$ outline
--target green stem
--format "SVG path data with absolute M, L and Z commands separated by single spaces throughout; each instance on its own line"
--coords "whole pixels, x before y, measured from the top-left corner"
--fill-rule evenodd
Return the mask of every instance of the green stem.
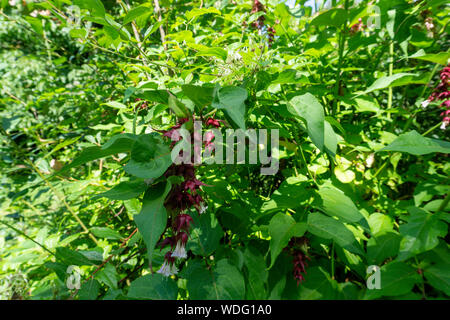
M 20 230 L 9 224 L 1 220 L 0 219 L 0 223 L 5 225 L 6 226 L 10 228 L 16 232 L 20 234 L 26 238 L 30 240 L 34 243 L 36 244 L 50 254 L 54 256 L 56 255 L 46 247 L 43 245 L 39 243 L 30 237 Z
M 394 51 L 394 42 L 391 42 L 389 48 L 389 76 L 391 76 L 393 75 L 393 71 Z M 388 96 L 388 102 L 387 111 L 388 109 L 387 117 L 390 121 L 391 120 L 391 116 L 390 111 L 392 107 L 393 90 L 392 87 L 389 87 Z
M 441 123 L 440 121 L 439 123 L 438 123 L 434 126 L 428 130 L 424 133 L 423 132 L 422 136 L 425 136 L 437 128 L 440 127 Z
M 30 161 L 26 161 L 36 172 L 47 185 L 52 191 L 55 196 L 61 201 L 62 201 L 65 206 L 72 215 L 77 221 L 82 228 L 94 242 L 97 246 L 98 245 L 98 241 L 81 220 L 78 216 L 76 212 L 71 208 L 65 199 L 65 197 L 61 197 L 57 191 L 42 174 L 36 166 Z

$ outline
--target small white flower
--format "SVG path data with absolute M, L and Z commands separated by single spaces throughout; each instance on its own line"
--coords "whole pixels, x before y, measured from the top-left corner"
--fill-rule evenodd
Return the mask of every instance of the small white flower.
M 199 214 L 203 214 L 208 208 L 208 206 L 205 206 L 204 203 L 201 203 L 199 207 Z
M 422 108 L 424 108 L 424 109 L 429 105 L 430 101 L 428 100 L 426 100 L 421 103 Z
M 365 162 L 366 162 L 366 166 L 369 168 L 372 167 L 373 163 L 374 163 L 375 159 L 374 153 L 371 153 L 367 158 Z
M 174 265 L 176 264 L 172 264 L 170 270 L 170 275 L 174 275 L 178 273 L 178 270 L 176 266 Z
M 169 264 L 168 265 L 167 261 L 164 261 L 163 266 L 162 264 L 161 268 L 156 272 L 159 273 L 167 277 L 171 275 L 171 268 Z
M 182 241 L 178 241 L 176 245 L 175 249 L 171 256 L 173 257 L 177 257 L 178 258 L 183 259 L 187 258 L 187 256 L 185 248 L 185 244 L 182 243 Z
M 167 277 L 174 275 L 178 273 L 178 270 L 174 263 L 170 263 L 166 261 L 165 260 L 163 264 L 161 267 L 157 272 Z
M 443 121 L 440 127 L 440 129 L 445 130 L 448 124 L 448 122 L 444 121 Z

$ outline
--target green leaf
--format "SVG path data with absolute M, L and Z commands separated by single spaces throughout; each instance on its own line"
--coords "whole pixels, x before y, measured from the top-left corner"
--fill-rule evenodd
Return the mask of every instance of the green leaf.
M 295 208 L 301 206 L 303 202 L 307 200 L 313 194 L 307 189 L 308 183 L 306 178 L 290 177 L 281 183 L 280 187 L 273 193 L 270 200 L 263 203 L 260 211 L 265 214 L 267 213 L 279 211 L 289 208 Z
M 208 49 L 199 50 L 196 54 L 196 56 L 214 56 L 223 60 L 224 61 L 226 61 L 228 53 L 227 51 L 221 48 L 215 47 L 211 48 L 206 48 Z
M 450 58 L 450 52 L 441 52 L 434 54 L 426 54 L 424 50 L 420 49 L 419 51 L 408 57 L 410 58 L 428 61 L 431 62 L 440 64 L 445 66 L 447 65 Z
M 127 152 L 131 150 L 138 136 L 131 134 L 126 133 L 114 136 L 106 143 L 101 147 L 96 146 L 87 148 L 83 150 L 79 156 L 68 165 L 64 167 L 59 171 L 55 174 L 61 174 L 73 168 L 94 160 L 98 159 L 115 154 Z
M 177 285 L 175 281 L 160 274 L 148 274 L 137 279 L 132 282 L 129 289 L 128 297 L 136 299 L 164 300 L 176 300 L 178 291 Z
M 214 87 L 197 86 L 188 84 L 189 85 L 182 85 L 182 89 L 183 93 L 201 109 L 205 107 L 206 106 L 211 104 L 213 100 L 215 89 Z
M 168 101 L 169 107 L 175 114 L 178 118 L 189 118 L 190 114 L 188 108 L 173 95 L 169 93 Z
M 134 217 L 135 222 L 141 234 L 146 245 L 150 265 L 151 265 L 153 252 L 157 242 L 166 228 L 167 220 L 167 213 L 164 204 L 165 199 L 171 188 L 171 183 L 167 181 L 165 182 L 161 182 L 147 190 L 144 196 L 142 208 L 139 214 Z
M 147 4 L 143 4 L 128 11 L 128 12 L 123 21 L 124 26 L 125 25 L 131 22 L 141 16 L 147 13 L 151 13 L 153 11 L 151 7 Z
M 425 84 L 428 82 L 423 75 L 414 74 L 408 73 L 398 73 L 393 75 L 383 77 L 378 79 L 368 88 L 364 92 L 357 94 L 360 95 L 367 94 L 367 93 L 392 87 L 394 87 L 412 84 L 414 83 Z
M 108 263 L 96 274 L 95 278 L 106 285 L 111 288 L 116 289 L 118 288 L 117 283 L 118 285 L 118 280 L 119 276 L 117 272 L 115 267 L 110 263 Z
M 268 279 L 268 272 L 266 269 L 266 263 L 262 254 L 253 246 L 250 245 L 245 248 L 244 254 L 244 263 L 248 271 L 247 290 L 247 295 L 246 299 L 255 300 L 262 300 L 267 298 L 267 294 L 266 290 L 265 285 Z
M 450 275 L 449 271 L 450 269 L 450 265 L 448 264 L 439 263 L 425 269 L 424 274 L 427 281 L 435 288 L 444 292 L 448 296 L 450 296 Z
M 115 186 L 111 189 L 105 192 L 95 195 L 92 199 L 97 199 L 103 197 L 113 200 L 126 200 L 130 199 L 135 198 L 144 192 L 147 188 L 147 184 L 142 180 L 134 180 L 130 181 L 126 181 L 122 182 Z
M 305 281 L 302 282 L 299 287 L 299 293 L 298 300 L 332 300 L 338 298 L 339 291 L 338 284 L 335 280 L 331 279 L 330 275 L 324 270 L 320 267 L 312 267 L 307 269 L 307 273 L 304 275 Z
M 114 240 L 119 240 L 123 238 L 118 232 L 112 229 L 105 227 L 92 227 L 90 230 L 96 237 L 109 239 Z
M 328 121 L 324 121 L 324 147 L 327 152 L 333 157 L 336 155 L 338 140 L 337 142 L 337 137 L 331 125 Z
M 343 9 L 339 8 L 335 8 L 337 9 L 332 9 L 322 12 L 311 21 L 311 25 L 316 26 L 333 26 L 337 28 L 341 27 L 342 25 L 346 23 L 347 17 L 347 11 Z
M 341 222 L 333 218 L 324 215 L 318 212 L 313 212 L 308 215 L 307 225 L 308 224 L 307 230 L 311 233 L 319 237 L 327 239 L 331 239 L 335 241 L 338 245 L 344 248 L 353 253 L 364 255 L 362 248 L 356 240 L 354 234 Z
M 26 16 L 25 19 L 31 26 L 34 31 L 38 34 L 42 36 L 44 35 L 43 25 L 42 24 L 42 20 L 34 17 L 28 16 Z
M 208 7 L 210 8 L 194 8 L 186 13 L 185 16 L 188 20 L 190 20 L 199 16 L 212 13 L 214 14 L 221 15 L 221 12 L 217 9 L 213 7 Z
M 345 222 L 353 223 L 357 223 L 367 230 L 369 229 L 369 225 L 364 217 L 359 211 L 351 199 L 345 195 L 342 191 L 334 187 L 329 186 L 325 186 L 319 188 L 318 194 L 320 195 L 319 206 L 323 211 L 330 216 L 335 216 L 341 219 Z
M 172 163 L 170 148 L 164 142 L 159 134 L 147 134 L 143 135 L 140 135 L 134 144 L 131 153 L 131 159 L 124 168 L 125 172 L 126 172 L 139 178 L 148 179 L 155 179 L 160 177 Z
M 399 296 L 410 292 L 416 283 L 418 283 L 421 279 L 415 268 L 401 262 L 390 262 L 380 268 L 380 283 L 381 289 L 374 289 L 366 291 L 365 299 L 375 299 L 384 296 Z
M 204 264 L 204 263 L 197 260 L 190 260 L 187 268 L 183 272 L 187 281 L 187 289 L 191 300 L 202 300 L 206 299 L 213 300 L 242 300 L 245 296 L 245 283 L 242 274 L 235 266 L 230 264 L 226 259 L 218 260 L 216 266 L 208 270 Z
M 72 4 L 76 5 L 82 9 L 86 9 L 90 11 L 94 16 L 101 17 L 105 16 L 105 9 L 101 0 L 74 0 Z
M 435 152 L 446 153 L 450 153 L 450 142 L 445 141 L 431 138 L 424 137 L 414 130 L 406 133 L 402 134 L 395 139 L 392 143 L 376 152 L 385 151 L 395 151 L 409 153 L 415 155 L 422 155 L 431 153 Z
M 219 89 L 216 93 L 215 99 L 212 104 L 213 108 L 223 109 L 225 113 L 238 128 L 245 130 L 245 103 L 244 103 L 247 98 L 247 91 L 241 87 L 228 86 Z
M 83 283 L 78 293 L 78 298 L 81 300 L 96 300 L 99 294 L 100 288 L 100 284 L 97 280 L 93 279 Z
M 276 260 L 282 249 L 286 247 L 289 241 L 293 236 L 298 237 L 302 236 L 306 231 L 307 227 L 305 223 L 298 223 L 290 216 L 286 214 L 282 213 L 278 213 L 270 221 L 268 230 L 271 237 L 270 244 L 271 259 L 271 263 L 269 269 L 273 266 Z
M 372 235 L 380 234 L 394 231 L 394 221 L 389 215 L 377 212 L 374 213 L 370 215 L 368 220 L 370 227 Z
M 107 106 L 114 108 L 115 109 L 127 109 L 127 106 L 119 102 L 115 101 L 111 101 L 109 102 L 101 104 Z
M 57 259 L 67 265 L 75 265 L 79 266 L 88 265 L 94 265 L 94 263 L 82 254 L 76 251 L 74 251 L 64 247 L 57 247 L 56 250 L 56 255 Z
M 206 257 L 212 254 L 219 246 L 219 242 L 223 235 L 223 231 L 220 226 L 215 216 L 211 213 L 207 212 L 200 215 L 197 212 L 191 215 L 193 219 L 193 227 L 191 231 L 191 236 L 189 241 L 187 245 L 187 250 L 192 250 L 193 254 L 204 256 Z
M 325 130 L 324 119 L 324 112 L 323 107 L 315 97 L 311 93 L 306 93 L 306 94 L 292 98 L 290 101 L 290 105 L 292 108 L 287 109 L 294 115 L 301 118 L 302 120 L 306 121 L 308 135 L 319 150 L 323 151 L 324 143 L 325 138 L 324 137 Z
M 383 262 L 388 258 L 395 257 L 398 253 L 400 245 L 401 237 L 399 234 L 392 232 L 388 232 L 386 233 L 371 237 L 367 243 L 367 259 L 369 264 L 374 264 L 379 265 Z
M 439 241 L 438 237 L 445 237 L 448 230 L 447 224 L 439 220 L 439 217 L 422 209 L 414 207 L 409 207 L 410 216 L 407 219 L 407 223 L 400 225 L 400 233 L 403 237 L 400 246 L 400 251 L 398 257 L 398 261 L 403 261 L 418 254 L 432 249 L 438 245 Z

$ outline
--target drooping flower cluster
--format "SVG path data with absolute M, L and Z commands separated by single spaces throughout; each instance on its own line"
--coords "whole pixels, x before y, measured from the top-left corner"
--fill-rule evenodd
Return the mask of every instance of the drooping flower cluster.
M 275 30 L 273 27 L 268 27 L 267 30 L 268 34 L 268 38 L 269 46 L 271 45 L 274 40 L 276 31 Z
M 253 14 L 259 12 L 264 12 L 266 11 L 263 4 L 259 1 L 258 0 L 254 0 L 252 7 L 251 13 Z M 257 21 L 253 22 L 252 25 L 254 28 L 261 29 L 264 27 L 265 16 L 264 15 L 260 15 L 262 16 L 258 17 Z
M 297 282 L 297 286 L 298 285 L 305 280 L 304 275 L 307 273 L 306 268 L 308 265 L 306 260 L 311 260 L 305 253 L 307 246 L 307 241 L 309 240 L 305 237 L 295 238 L 295 237 L 290 240 L 288 245 L 285 249 L 289 254 L 293 256 L 293 274 L 294 278 Z
M 293 275 L 294 277 L 297 281 L 297 285 L 301 284 L 299 283 L 305 280 L 303 274 L 307 274 L 306 268 L 307 264 L 306 259 L 310 260 L 310 258 L 304 254 L 301 250 L 296 250 L 294 254 L 294 258 L 293 263 L 294 266 L 293 271 Z
M 194 219 L 186 212 L 192 207 L 196 209 L 199 214 L 204 213 L 207 209 L 205 202 L 200 193 L 200 187 L 207 185 L 196 178 L 195 167 L 191 164 L 187 163 L 183 163 L 178 165 L 174 164 L 168 168 L 164 175 L 165 177 L 176 176 L 182 177 L 183 181 L 173 187 L 166 201 L 166 206 L 170 208 L 170 212 L 172 212 L 172 218 L 169 227 L 172 231 L 172 236 L 166 238 L 159 243 L 161 249 L 169 245 L 171 250 L 166 253 L 164 263 L 157 272 L 167 276 L 177 274 L 178 270 L 175 264 L 177 259 L 187 259 L 186 244 L 189 238 L 190 229 Z M 172 148 L 182 138 L 177 131 L 185 123 L 190 120 L 185 118 L 179 120 L 177 124 L 168 130 L 162 132 L 165 137 L 169 138 L 172 143 Z M 209 117 L 206 122 L 206 126 L 220 127 L 220 121 Z M 215 135 L 206 138 L 205 147 L 210 146 Z
M 360 17 L 358 20 L 358 23 L 354 24 L 350 27 L 349 33 L 352 35 L 356 34 L 358 32 L 362 31 L 362 30 L 367 27 L 362 23 L 362 19 Z
M 143 100 L 139 98 L 136 98 L 135 101 L 136 102 L 144 101 L 141 103 L 140 102 L 140 107 L 138 107 L 142 110 L 147 109 L 148 107 L 148 102 Z
M 450 84 L 450 65 L 449 65 L 443 69 L 440 74 L 440 82 L 438 86 L 434 90 L 428 98 L 428 99 L 422 102 L 422 107 L 425 108 L 429 105 L 430 102 L 437 101 L 442 101 L 439 106 L 445 110 L 440 113 L 440 115 L 442 118 L 442 124 L 440 128 L 444 130 L 450 123 L 450 89 L 449 91 Z
M 265 25 L 265 17 L 263 13 L 262 15 L 257 18 L 257 20 L 252 23 L 251 26 L 259 30 L 260 30 L 261 33 Z M 252 12 L 252 14 L 260 12 L 266 12 L 266 10 L 264 6 L 260 1 L 256 0 L 254 0 L 252 6 L 251 14 Z M 276 31 L 273 27 L 269 26 L 267 26 L 268 45 L 271 46 L 274 40 Z

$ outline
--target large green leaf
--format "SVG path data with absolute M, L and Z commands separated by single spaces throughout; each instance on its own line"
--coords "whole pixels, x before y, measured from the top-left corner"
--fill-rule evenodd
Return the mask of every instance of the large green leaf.
M 193 260 L 189 261 L 189 264 L 182 274 L 187 280 L 187 291 L 188 289 L 190 299 L 197 300 L 202 300 L 206 299 L 215 300 L 235 300 L 244 299 L 245 295 L 245 283 L 241 272 L 233 265 L 229 263 L 226 259 L 223 259 L 218 261 L 214 267 L 208 270 L 203 261 Z
M 266 269 L 266 263 L 263 256 L 254 246 L 248 245 L 244 252 L 244 263 L 248 271 L 247 292 L 246 298 L 249 299 L 262 300 L 267 298 L 266 294 L 267 296 L 265 285 L 268 279 L 268 272 Z
M 347 19 L 347 11 L 341 8 L 335 8 L 322 12 L 311 21 L 311 25 L 318 26 L 333 26 L 338 28 L 345 24 L 345 23 Z
M 318 212 L 313 212 L 308 215 L 307 225 L 307 231 L 319 237 L 327 239 L 332 239 L 340 246 L 346 249 L 351 252 L 358 254 L 364 255 L 362 248 L 356 240 L 354 234 L 341 222 L 333 218 L 324 215 Z
M 444 292 L 448 296 L 450 296 L 450 274 L 449 272 L 450 268 L 449 264 L 440 263 L 429 267 L 425 268 L 424 275 L 427 281 L 434 287 Z
M 383 261 L 390 257 L 394 257 L 398 254 L 401 238 L 399 234 L 392 232 L 388 232 L 386 233 L 371 237 L 367 243 L 367 257 L 368 263 L 380 265 Z
M 153 11 L 149 5 L 148 4 L 145 4 L 138 6 L 129 10 L 123 21 L 123 23 L 124 25 L 129 23 L 141 16 L 147 13 L 149 14 L 150 13 Z
M 147 179 L 155 179 L 160 177 L 172 163 L 170 148 L 163 141 L 160 135 L 154 134 L 147 134 L 139 136 L 131 151 L 131 159 L 124 168 L 126 172 L 137 177 Z
M 448 228 L 446 223 L 440 220 L 438 216 L 416 207 L 409 208 L 410 215 L 407 219 L 407 223 L 400 225 L 400 232 L 403 237 L 400 246 L 400 251 L 398 256 L 398 260 L 401 261 L 405 260 L 418 254 L 432 249 L 438 245 L 439 241 L 439 237 L 443 237 L 447 234 Z
M 111 189 L 105 192 L 96 195 L 92 198 L 94 199 L 102 197 L 105 197 L 112 200 L 126 200 L 134 198 L 138 196 L 144 192 L 147 188 L 147 184 L 142 180 L 132 180 L 128 181 L 124 181 L 115 186 Z
M 76 5 L 82 9 L 86 9 L 92 12 L 92 15 L 96 16 L 101 17 L 105 16 L 105 9 L 101 0 L 74 0 L 72 4 Z
M 375 299 L 384 296 L 399 296 L 410 292 L 415 284 L 419 282 L 421 278 L 416 269 L 411 266 L 401 262 L 390 262 L 380 268 L 380 283 L 381 289 L 367 289 L 365 297 L 367 299 Z
M 408 57 L 410 58 L 428 61 L 431 62 L 440 64 L 445 66 L 447 65 L 450 58 L 450 52 L 441 52 L 434 54 L 426 54 L 424 50 L 420 49 L 419 51 Z
M 290 216 L 286 214 L 282 213 L 277 213 L 271 220 L 269 224 L 269 233 L 271 237 L 270 244 L 271 260 L 270 269 L 274 264 L 276 259 L 282 250 L 282 249 L 286 247 L 290 239 L 295 236 L 298 237 L 303 236 L 307 228 L 306 223 L 298 223 Z
M 324 143 L 325 138 L 324 137 L 325 132 L 324 123 L 324 112 L 323 107 L 315 97 L 311 93 L 306 93 L 306 94 L 292 98 L 290 101 L 290 105 L 292 108 L 287 109 L 294 115 L 306 121 L 308 135 L 319 150 L 323 151 Z
M 213 87 L 198 86 L 194 85 L 187 84 L 182 86 L 182 90 L 184 94 L 200 108 L 204 108 L 206 106 L 211 104 L 213 100 L 215 88 Z
M 175 300 L 177 297 L 178 287 L 175 281 L 160 274 L 148 274 L 137 279 L 132 282 L 129 289 L 128 297 L 136 299 L 164 300 Z
M 191 250 L 195 254 L 203 256 L 208 256 L 212 254 L 219 246 L 219 242 L 223 235 L 223 231 L 220 226 L 215 216 L 211 212 L 207 212 L 200 215 L 198 213 L 190 214 L 193 218 L 193 227 L 191 231 L 191 236 L 189 241 L 186 248 Z
M 101 270 L 96 273 L 95 277 L 98 281 L 103 283 L 109 287 L 113 289 L 117 289 L 118 288 L 118 284 L 119 276 L 115 267 L 111 263 L 107 263 Z
M 240 87 L 228 86 L 220 89 L 216 91 L 216 95 L 212 105 L 215 108 L 224 110 L 225 113 L 236 126 L 241 129 L 245 130 L 245 103 L 244 103 L 247 98 L 247 90 Z
M 450 153 L 450 142 L 445 141 L 431 138 L 424 137 L 414 130 L 406 133 L 402 134 L 389 145 L 377 151 L 377 152 L 384 151 L 393 151 L 404 152 L 409 153 L 415 155 L 422 155 L 436 152 L 445 153 Z
M 351 199 L 345 195 L 342 191 L 334 187 L 330 186 L 324 186 L 319 188 L 318 194 L 320 195 L 319 206 L 325 213 L 331 216 L 335 216 L 341 219 L 345 222 L 353 223 L 357 223 L 367 230 L 369 229 L 369 225 L 364 217 L 359 211 Z
M 119 240 L 123 238 L 120 234 L 120 233 L 115 230 L 112 229 L 107 227 L 92 227 L 90 230 L 96 237 L 109 239 L 114 240 Z
M 320 267 L 312 267 L 307 269 L 307 273 L 305 275 L 305 281 L 300 284 L 299 293 L 298 299 L 303 300 L 331 300 L 339 298 L 339 289 L 338 284 L 335 280 L 331 279 L 331 276 L 324 270 Z
M 69 248 L 63 247 L 57 247 L 56 250 L 56 255 L 57 259 L 67 265 L 75 265 L 80 266 L 87 265 L 91 265 L 95 264 L 92 261 L 82 254 L 76 251 L 70 250 Z
M 114 136 L 106 143 L 100 147 L 95 146 L 84 149 L 78 157 L 72 161 L 69 165 L 65 166 L 59 171 L 56 173 L 59 174 L 64 173 L 70 169 L 94 160 L 119 153 L 129 152 L 132 148 L 134 144 L 137 139 L 137 135 L 129 134 L 125 133 Z
M 167 181 L 161 182 L 147 190 L 144 196 L 142 208 L 139 214 L 133 217 L 146 245 L 149 262 L 151 265 L 153 252 L 157 242 L 166 228 L 167 220 L 167 213 L 164 204 L 165 199 L 171 188 L 171 183 Z
M 367 94 L 367 93 L 388 88 L 390 87 L 394 87 L 412 84 L 414 83 L 419 84 L 425 84 L 428 82 L 423 75 L 414 74 L 408 73 L 398 73 L 393 75 L 383 77 L 378 79 L 362 93 L 359 93 L 359 95 Z
M 293 209 L 302 205 L 302 202 L 308 200 L 312 193 L 307 189 L 308 183 L 307 178 L 297 177 L 290 177 L 283 181 L 278 189 L 274 191 L 269 201 L 264 202 L 261 208 L 261 213 L 265 213 L 264 214 L 272 212 L 279 211 L 289 208 Z

